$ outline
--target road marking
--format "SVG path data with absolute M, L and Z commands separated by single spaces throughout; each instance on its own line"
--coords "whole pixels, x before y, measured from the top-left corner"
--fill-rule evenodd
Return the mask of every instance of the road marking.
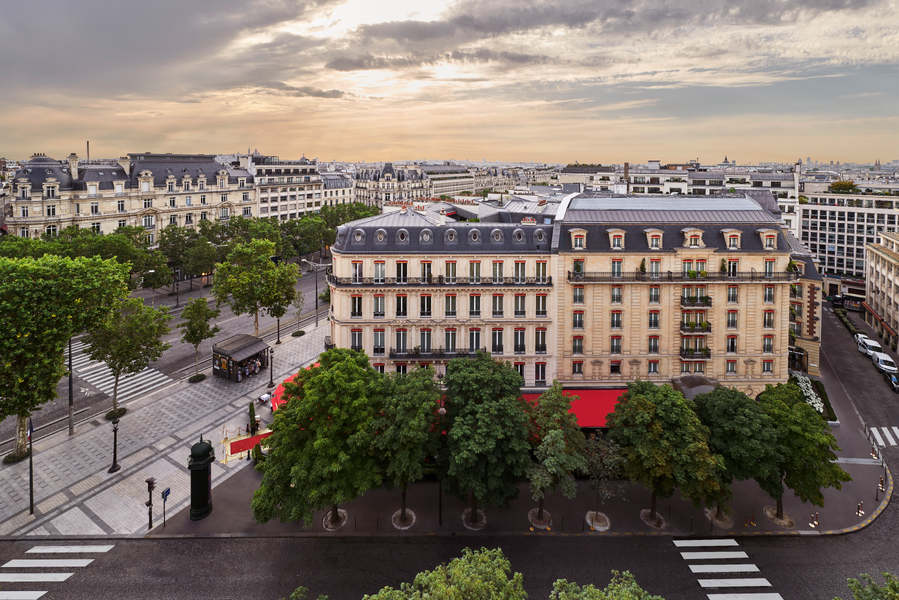
M 757 566 L 753 564 L 710 564 L 708 565 L 690 565 L 689 567 L 692 573 L 725 573 L 748 572 L 760 572 Z
M 734 552 L 681 552 L 681 556 L 686 560 L 703 559 L 701 560 L 712 559 L 744 559 L 749 557 L 745 552 L 739 551 Z
M 37 600 L 47 593 L 46 591 L 0 591 L 0 600 Z
M 112 549 L 115 545 L 84 545 L 82 546 L 36 546 L 26 551 L 26 553 L 95 553 L 100 552 L 105 553 Z
M 130 376 L 119 378 L 118 401 L 123 402 L 136 397 L 141 396 L 161 387 L 174 383 L 173 379 L 154 369 L 148 368 L 138 373 Z M 82 375 L 81 378 L 101 391 L 112 396 L 115 380 L 108 367 L 104 364 L 104 368 Z
M 882 438 L 876 427 L 872 427 L 871 430 L 873 434 L 876 439 L 877 445 L 881 446 L 885 446 Z
M 744 587 L 771 587 L 770 582 L 763 578 L 759 578 L 743 579 L 735 578 L 733 579 L 702 579 L 698 580 L 701 587 L 706 588 Z
M 61 582 L 66 580 L 74 574 L 72 573 L 0 573 L 0 582 L 14 583 L 23 582 Z
M 895 427 L 895 425 L 892 429 L 898 440 L 899 438 L 899 427 Z
M 94 559 L 15 559 L 7 562 L 1 568 L 32 568 L 39 567 L 62 568 L 85 567 L 91 563 Z
M 708 594 L 707 596 L 709 600 L 783 600 L 783 597 L 777 593 L 738 593 L 734 594 L 728 593 L 722 594 Z
M 708 540 L 675 540 L 674 543 L 676 547 L 712 547 L 735 546 L 739 546 L 735 539 L 710 539 Z
M 891 434 L 888 427 L 883 427 L 883 433 L 886 439 L 889 443 L 890 446 L 896 445 L 896 443 Z

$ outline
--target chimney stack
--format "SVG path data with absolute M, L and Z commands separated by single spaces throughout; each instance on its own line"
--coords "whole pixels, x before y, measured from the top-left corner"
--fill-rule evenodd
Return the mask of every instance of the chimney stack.
M 624 166 L 624 175 L 626 186 L 626 193 L 630 193 L 629 169 L 629 163 L 625 161 Z
M 446 211 L 442 208 L 439 213 L 438 227 L 439 226 L 444 226 L 446 222 Z
M 67 158 L 70 173 L 73 179 L 78 179 L 78 162 L 79 160 L 76 154 L 73 151 Z

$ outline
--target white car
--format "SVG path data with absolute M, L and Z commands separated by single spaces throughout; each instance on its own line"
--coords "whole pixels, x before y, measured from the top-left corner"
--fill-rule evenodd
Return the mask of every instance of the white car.
M 863 333 L 859 332 L 854 335 L 854 338 L 857 343 L 861 341 L 863 339 L 869 339 L 867 335 Z
M 878 343 L 867 338 L 865 338 L 858 341 L 857 348 L 859 352 L 863 352 L 869 357 L 876 353 L 882 353 L 882 347 Z
M 884 353 L 879 352 L 875 352 L 871 355 L 872 361 L 880 372 L 885 373 L 899 373 L 899 369 L 891 357 Z

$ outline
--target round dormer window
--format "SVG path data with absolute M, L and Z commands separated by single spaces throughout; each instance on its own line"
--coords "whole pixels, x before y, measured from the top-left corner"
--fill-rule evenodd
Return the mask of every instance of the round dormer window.
M 422 233 L 422 240 L 426 242 L 430 241 L 431 237 L 430 233 L 426 231 Z
M 382 232 L 378 232 L 376 237 L 379 242 L 383 242 L 385 238 L 385 234 Z
M 445 237 L 446 241 L 451 242 L 455 242 L 456 238 L 456 234 L 455 231 L 451 230 L 445 234 Z
M 502 240 L 502 236 L 499 232 L 495 232 L 497 233 L 494 233 L 493 238 L 495 242 L 499 242 Z
M 515 234 L 515 240 L 520 242 L 524 240 L 524 236 L 523 232 L 519 231 L 518 230 Z
M 477 241 L 479 240 L 479 232 L 477 231 L 473 231 L 471 234 L 471 240 L 476 242 Z
M 357 242 L 361 242 L 363 239 L 363 235 L 361 231 L 356 231 L 354 235 L 354 237 Z
M 545 234 L 542 230 L 538 230 L 535 235 L 535 239 L 540 242 L 544 241 L 545 239 Z
M 406 232 L 402 231 L 400 233 L 399 231 L 398 237 L 399 241 L 403 242 L 406 241 Z

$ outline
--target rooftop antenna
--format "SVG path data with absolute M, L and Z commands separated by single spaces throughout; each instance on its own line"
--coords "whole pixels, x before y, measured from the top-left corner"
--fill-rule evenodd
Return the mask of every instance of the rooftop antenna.
M 90 159 L 89 150 L 89 141 L 86 142 L 87 146 L 87 161 L 89 164 Z

